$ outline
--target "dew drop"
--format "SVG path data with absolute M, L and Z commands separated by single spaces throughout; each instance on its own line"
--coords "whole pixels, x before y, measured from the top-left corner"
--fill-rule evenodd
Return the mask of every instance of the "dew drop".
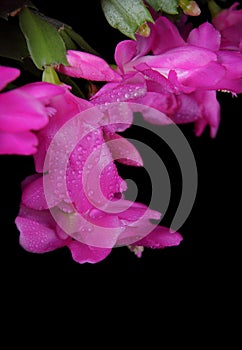
M 93 190 L 89 190 L 88 192 L 88 196 L 91 197 L 93 196 L 94 192 Z
M 94 218 L 92 219 L 96 218 L 95 219 L 103 217 L 103 213 L 99 211 L 100 210 L 93 208 L 95 209 L 91 209 L 89 213 L 90 218 Z

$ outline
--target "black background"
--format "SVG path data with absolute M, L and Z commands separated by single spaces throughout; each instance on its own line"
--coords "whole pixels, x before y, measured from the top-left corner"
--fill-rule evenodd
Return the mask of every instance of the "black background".
M 122 315 L 125 320 L 121 334 L 132 333 L 132 325 L 143 324 L 153 326 L 155 335 L 163 333 L 159 326 L 162 322 L 167 323 L 168 329 L 176 325 L 178 329 L 183 325 L 188 333 L 193 326 L 202 339 L 203 332 L 197 322 L 204 316 L 206 320 L 205 329 L 213 331 L 213 320 L 218 320 L 235 311 L 233 303 L 239 290 L 239 280 L 241 276 L 241 257 L 239 241 L 241 233 L 240 215 L 241 207 L 240 165 L 242 101 L 242 97 L 234 98 L 229 94 L 219 92 L 218 96 L 221 106 L 221 122 L 216 139 L 211 139 L 207 130 L 198 139 L 193 132 L 193 125 L 180 126 L 190 144 L 197 163 L 199 184 L 196 201 L 189 217 L 180 230 L 184 238 L 180 246 L 157 250 L 146 250 L 140 260 L 126 248 L 113 249 L 112 253 L 103 261 L 93 265 L 89 264 L 80 265 L 72 260 L 69 250 L 65 248 L 41 255 L 28 253 L 19 246 L 17 230 L 14 221 L 18 211 L 21 194 L 20 185 L 22 180 L 33 172 L 33 162 L 31 158 L 19 156 L 1 156 L 1 229 L 2 289 L 8 310 L 7 315 L 11 319 L 6 323 L 11 328 L 13 319 L 21 323 L 23 314 L 29 320 L 44 316 L 45 322 L 52 320 L 56 324 L 60 319 L 60 333 L 73 322 L 72 316 L 76 314 L 78 321 L 91 326 L 95 322 L 102 323 L 104 318 L 117 321 Z M 70 0 L 65 6 L 53 0 L 50 5 L 39 1 L 33 1 L 41 12 L 70 25 L 87 40 L 89 44 L 101 54 L 103 58 L 112 63 L 115 46 L 121 40 L 126 38 L 108 25 L 101 11 L 98 1 L 88 1 L 77 7 L 76 2 Z M 149 188 L 138 173 L 137 177 L 140 182 L 139 200 L 146 202 Z M 176 185 L 176 175 L 171 171 L 170 175 Z M 63 312 L 69 312 L 69 318 L 64 319 Z M 165 157 L 169 171 L 169 157 Z M 125 176 L 125 171 L 121 166 L 120 170 Z M 117 334 L 120 340 L 119 332 L 116 328 Z

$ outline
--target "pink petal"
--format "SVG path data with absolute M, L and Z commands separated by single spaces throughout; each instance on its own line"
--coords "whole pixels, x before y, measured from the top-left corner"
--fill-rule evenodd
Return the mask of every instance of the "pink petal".
M 185 42 L 181 36 L 176 26 L 169 20 L 165 17 L 161 16 L 156 20 L 155 25 L 152 25 L 152 33 L 154 30 L 155 34 L 155 38 L 153 41 L 152 46 L 152 50 L 155 55 L 158 55 L 171 49 L 181 46 L 185 45 Z
M 136 242 L 135 243 L 134 245 L 138 246 L 142 246 L 150 248 L 157 249 L 163 248 L 171 246 L 176 246 L 180 244 L 180 243 L 183 239 L 180 233 L 175 232 L 171 233 L 169 229 L 165 227 L 160 226 L 156 226 L 154 230 L 148 235 L 142 239 Z
M 162 75 L 164 73 L 168 74 L 169 70 L 173 70 L 178 69 L 182 71 L 186 71 L 190 72 L 193 69 L 206 66 L 209 63 L 217 60 L 217 55 L 213 52 L 204 48 L 197 47 L 190 45 L 185 46 L 177 47 L 159 55 L 152 56 L 148 55 L 144 57 L 139 58 L 131 62 L 125 66 L 125 71 L 128 71 L 137 66 L 141 63 L 145 63 L 154 69 L 159 71 Z
M 207 121 L 201 118 L 202 119 L 197 119 L 199 120 L 195 121 L 195 131 L 194 129 L 195 134 L 197 137 L 201 136 L 205 129 L 208 124 L 207 125 Z
M 196 121 L 197 119 L 201 117 L 201 107 L 193 94 L 182 94 L 178 96 L 177 97 L 177 105 L 178 107 L 171 116 L 172 120 L 177 124 L 180 124 L 192 122 Z
M 93 96 L 91 100 L 95 105 L 99 105 L 107 103 L 118 102 L 123 102 L 131 100 L 134 100 L 140 96 L 144 96 L 146 92 L 146 88 L 145 79 L 142 74 L 134 72 L 130 75 L 126 75 L 124 80 L 119 83 L 109 83 L 103 86 L 98 92 L 98 93 Z
M 90 209 L 92 205 L 89 200 L 90 199 L 94 200 L 93 194 L 97 195 L 92 187 L 94 181 L 88 178 L 95 172 L 95 178 L 94 182 L 100 186 L 100 174 L 96 173 L 99 161 L 101 161 L 101 155 L 102 145 L 104 141 L 102 132 L 101 128 L 97 128 L 96 132 L 92 132 L 87 135 L 77 144 L 70 157 L 70 159 L 66 174 L 66 180 L 68 191 L 70 198 L 78 212 L 81 213 L 85 212 Z M 95 157 L 95 161 L 93 158 L 93 153 Z M 88 180 L 85 182 L 86 177 Z
M 0 97 L 0 130 L 10 131 L 15 132 L 19 132 L 29 130 L 37 130 L 47 125 L 49 120 L 47 115 L 46 110 L 42 103 L 32 97 L 19 89 L 15 89 L 1 94 Z
M 213 16 L 212 22 L 215 27 L 220 30 L 222 30 L 236 23 L 241 24 L 242 10 L 237 10 L 236 8 L 240 5 L 239 2 L 235 2 L 227 9 L 225 9 L 220 12 L 214 18 Z
M 134 107 L 133 109 L 134 104 L 126 103 L 106 103 L 105 105 L 100 106 L 100 108 L 105 114 L 105 118 L 102 118 L 101 122 L 100 122 L 105 137 L 105 134 L 120 132 L 124 131 L 132 125 L 133 121 L 133 113 L 135 112 Z
M 242 79 L 238 78 L 239 79 L 233 79 L 225 77 L 225 78 L 220 81 L 219 82 L 218 84 L 214 85 L 214 90 L 219 90 L 227 92 L 231 92 L 233 94 L 238 94 L 242 93 Z
M 17 133 L 13 133 L 2 131 L 0 129 L 0 154 L 6 154 L 27 155 L 31 155 L 36 153 L 38 144 L 38 138 L 32 133 L 28 131 L 21 132 Z
M 121 163 L 124 164 L 132 166 L 143 166 L 143 161 L 138 151 L 133 144 L 123 137 L 117 134 L 113 133 L 110 133 L 106 134 L 106 138 L 107 136 L 106 142 L 112 154 L 113 159 L 116 160 Z
M 218 51 L 220 47 L 221 37 L 221 35 L 218 30 L 215 29 L 210 23 L 206 22 L 205 22 L 197 28 L 193 29 L 190 33 L 188 37 L 187 41 L 189 44 L 205 48 L 212 51 Z
M 149 208 L 145 204 L 137 202 L 133 202 L 126 200 L 121 200 L 116 203 L 115 202 L 116 208 L 119 208 L 119 218 L 122 220 L 126 220 L 126 221 L 131 223 L 141 219 L 139 218 L 146 219 L 151 219 L 158 220 L 161 218 L 161 214 L 158 212 Z
M 25 187 L 37 179 L 42 175 L 36 173 L 35 174 L 28 176 L 21 182 L 21 186 L 22 192 L 25 188 Z
M 241 79 L 242 75 L 242 57 L 241 53 L 232 51 L 222 50 L 218 52 L 218 61 L 222 66 L 226 68 L 226 77 L 230 79 Z
M 235 50 L 237 51 L 240 45 L 240 43 L 242 36 L 242 30 L 241 23 L 240 24 L 229 27 L 223 30 L 222 32 L 221 49 L 231 50 Z M 242 15 L 240 20 L 241 21 L 242 21 Z
M 83 185 L 87 194 L 89 194 L 89 199 L 93 204 L 95 206 L 101 209 L 107 205 L 108 200 L 112 200 L 116 193 L 122 192 L 122 187 L 123 179 L 119 175 L 108 146 L 104 143 L 101 148 L 101 151 L 99 159 L 95 164 L 94 160 L 96 155 L 97 154 L 93 153 L 90 158 L 90 165 L 93 164 L 93 167 L 90 172 L 86 171 L 83 178 Z
M 136 42 L 132 40 L 125 40 L 121 42 L 116 46 L 115 53 L 114 58 L 115 56 L 115 61 L 121 71 L 122 73 L 123 71 L 123 65 L 130 61 L 136 54 L 137 50 L 136 46 Z
M 58 69 L 61 73 L 69 76 L 79 78 L 83 78 L 87 80 L 96 81 L 121 81 L 121 76 L 116 72 L 108 65 L 106 61 L 99 57 L 89 53 L 72 50 L 68 50 L 67 59 L 70 66 L 60 65 Z
M 221 32 L 222 38 L 221 45 L 221 49 L 232 50 L 237 50 L 239 49 L 242 32 L 241 22 L 242 20 L 242 9 L 235 9 L 239 6 L 239 2 L 235 2 L 230 8 L 222 10 L 217 16 L 213 17 L 212 22 L 215 27 Z
M 33 209 L 27 207 L 21 203 L 18 215 L 18 217 L 20 217 L 33 221 L 37 222 L 43 226 L 47 227 L 50 229 L 55 230 L 56 226 L 56 222 L 51 214 L 49 210 L 41 210 L 41 211 Z
M 57 111 L 53 116 L 49 118 L 49 122 L 47 126 L 38 132 L 38 136 L 40 143 L 38 150 L 34 157 L 35 163 L 36 171 L 42 172 L 46 153 L 51 142 L 58 131 L 65 123 L 79 113 L 92 107 L 92 104 L 88 101 L 80 98 L 74 95 L 66 88 L 63 95 L 59 95 L 53 98 L 51 102 L 51 106 Z M 65 147 L 66 140 L 63 140 L 63 147 Z M 57 154 L 61 151 L 57 149 Z M 70 134 L 69 138 L 73 137 Z M 94 114 L 97 114 L 96 110 Z
M 60 86 L 53 84 L 45 82 L 35 82 L 33 83 L 27 84 L 17 89 L 20 91 L 22 91 L 34 97 L 46 105 L 50 104 L 52 98 L 56 96 L 61 95 L 65 93 L 66 89 L 64 86 Z
M 3 66 L 0 66 L 0 90 L 1 90 L 7 86 L 7 84 L 11 82 L 17 78 L 20 74 L 20 70 L 15 68 Z
M 216 95 L 216 91 L 205 91 L 203 92 L 198 92 L 195 94 L 196 98 L 196 100 L 201 107 L 202 119 L 202 120 L 198 119 L 195 123 L 195 132 L 196 136 L 200 136 L 204 129 L 206 125 L 210 125 L 210 134 L 213 139 L 216 135 L 220 122 L 220 105 L 217 99 Z
M 116 243 L 118 238 L 124 229 L 120 223 L 119 219 L 117 215 L 109 214 L 94 208 L 90 209 L 88 213 L 83 213 L 83 214 L 76 212 L 69 213 L 63 212 L 57 207 L 51 210 L 52 215 L 53 214 L 58 226 L 65 234 L 79 242 L 89 245 L 93 247 L 106 248 L 112 248 Z
M 33 253 L 43 253 L 51 251 L 66 246 L 69 240 L 65 240 L 59 239 L 54 230 L 49 228 L 38 222 L 27 218 L 20 217 L 18 216 L 15 221 L 17 227 L 20 232 L 20 245 L 26 250 Z
M 149 26 L 151 30 L 150 29 L 150 34 L 148 37 L 144 37 L 138 34 L 136 36 L 136 47 L 137 54 L 136 52 L 136 57 L 140 57 L 146 55 L 152 50 L 153 44 L 153 43 L 156 39 L 156 33 L 154 29 L 154 24 L 152 23 L 147 23 Z
M 39 210 L 48 209 L 48 207 L 45 196 L 43 185 L 43 177 L 41 176 L 36 179 L 35 179 L 25 186 L 22 193 L 22 203 L 26 206 L 33 209 Z
M 187 86 L 191 86 L 195 89 L 195 88 L 199 88 L 201 89 L 203 88 L 214 89 L 214 85 L 215 86 L 221 82 L 225 76 L 226 72 L 225 68 L 222 65 L 215 62 L 210 62 L 207 66 L 199 68 L 196 69 L 196 68 L 189 72 L 189 74 L 183 78 L 180 79 L 183 85 Z
M 167 117 L 171 115 L 177 110 L 177 104 L 176 99 L 174 94 L 170 94 L 154 92 L 147 92 L 145 96 L 137 99 L 137 103 L 145 105 L 149 107 L 141 111 L 145 120 L 152 124 L 165 125 L 172 123 L 172 121 Z
M 158 83 L 160 86 L 160 88 L 164 94 L 164 92 L 169 92 L 173 93 L 174 91 L 174 87 L 172 83 L 164 76 L 155 70 L 152 69 L 148 64 L 144 63 L 141 63 L 135 66 L 136 71 L 137 70 L 141 72 L 142 72 L 147 79 L 147 86 L 151 86 L 148 84 L 152 81 Z
M 106 204 L 107 200 L 113 198 L 114 194 L 121 191 L 121 184 L 123 181 L 119 176 L 110 151 L 104 140 L 102 130 L 99 126 L 95 131 L 91 132 L 78 143 L 71 155 L 69 164 L 66 175 L 68 191 L 71 199 L 78 211 L 81 213 L 85 212 L 93 206 L 97 206 L 100 208 Z
M 116 246 L 129 245 L 141 239 L 149 234 L 156 226 L 155 224 L 150 222 L 151 219 L 156 220 L 160 220 L 161 215 L 158 211 L 152 210 L 148 207 L 140 203 L 135 203 L 125 200 L 120 200 L 113 203 L 114 209 L 118 211 L 118 215 L 121 221 L 124 226 L 124 230 L 121 231 L 117 241 Z
M 196 89 L 192 86 L 188 86 L 183 84 L 182 81 L 179 80 L 178 75 L 175 70 L 170 70 L 168 76 L 169 81 L 174 85 L 175 90 L 178 94 L 182 92 L 182 93 L 189 94 L 195 90 Z
M 84 263 L 95 263 L 99 262 L 104 259 L 110 254 L 111 250 L 112 249 L 104 248 L 92 247 L 79 242 L 74 241 L 70 243 L 69 242 L 68 246 L 71 252 L 73 260 L 81 264 Z

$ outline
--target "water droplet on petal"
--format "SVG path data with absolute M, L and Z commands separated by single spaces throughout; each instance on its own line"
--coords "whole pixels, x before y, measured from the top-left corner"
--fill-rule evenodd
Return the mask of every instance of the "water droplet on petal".
M 94 191 L 93 190 L 89 190 L 88 193 L 88 197 L 92 197 L 94 193 Z

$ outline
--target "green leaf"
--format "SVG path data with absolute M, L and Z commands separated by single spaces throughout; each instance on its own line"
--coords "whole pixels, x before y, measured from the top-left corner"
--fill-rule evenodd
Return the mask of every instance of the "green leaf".
M 95 55 L 99 55 L 83 38 L 82 36 L 77 33 L 69 26 L 64 25 L 63 30 L 63 31 L 69 35 L 69 36 L 75 43 L 77 45 L 84 51 L 91 53 Z M 60 29 L 60 33 L 62 32 Z
M 19 61 L 21 61 L 26 57 L 29 55 L 29 54 L 25 39 L 18 25 L 14 19 L 4 20 L 5 19 L 0 19 L 0 56 L 12 59 Z
M 212 18 L 216 16 L 217 15 L 222 11 L 222 9 L 215 1 L 211 0 L 209 1 L 208 2 L 208 8 L 212 17 Z
M 71 38 L 66 32 L 65 30 L 59 30 L 59 34 L 60 34 L 65 43 L 66 49 L 69 50 L 77 50 L 77 46 L 76 45 Z
M 103 12 L 109 24 L 114 28 L 118 29 L 122 33 L 127 36 L 135 40 L 135 34 L 141 26 L 145 24 L 146 22 L 150 22 L 155 23 L 150 13 L 144 4 L 143 0 L 101 0 L 101 4 Z
M 59 64 L 68 65 L 66 57 L 66 49 L 65 44 L 61 36 L 53 25 L 49 23 L 42 17 L 38 14 L 26 7 L 19 13 L 19 21 L 20 27 L 25 37 L 30 54 L 32 59 L 35 64 L 39 69 L 43 70 L 45 66 Z
M 43 72 L 42 77 L 42 81 L 44 82 L 48 82 L 53 84 L 60 85 L 61 83 L 61 82 L 57 73 L 54 68 L 50 66 L 46 66 L 46 67 Z
M 84 51 L 97 55 L 99 55 L 84 39 L 82 36 L 75 32 L 71 26 L 65 23 L 47 16 L 41 13 L 41 17 L 47 22 L 53 25 L 61 36 L 65 43 L 67 49 L 76 49 L 77 51 L 77 46 L 83 50 Z
M 178 9 L 177 11 L 179 0 L 146 0 L 147 4 L 148 4 L 157 12 L 161 10 L 169 14 L 178 14 Z

